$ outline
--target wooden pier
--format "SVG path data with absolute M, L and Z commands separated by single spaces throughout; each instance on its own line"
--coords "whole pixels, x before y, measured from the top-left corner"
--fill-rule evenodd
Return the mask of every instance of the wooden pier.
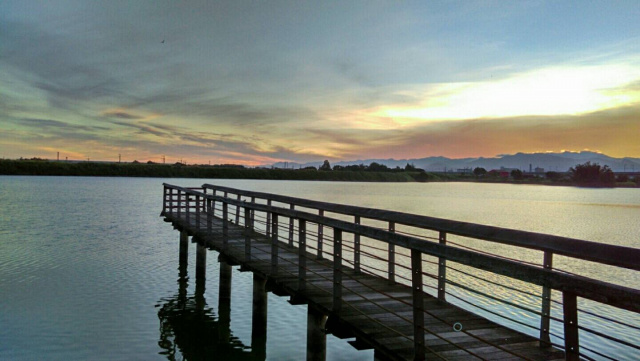
M 254 334 L 257 344 L 266 342 L 266 291 L 289 296 L 292 304 L 308 304 L 307 356 L 309 360 L 324 360 L 324 336 L 327 331 L 341 338 L 355 338 L 350 344 L 359 349 L 374 349 L 377 360 L 576 360 L 591 358 L 581 348 L 598 353 L 597 346 L 580 345 L 580 333 L 592 332 L 640 353 L 640 345 L 608 336 L 602 331 L 589 329 L 578 324 L 578 298 L 585 298 L 636 313 L 640 312 L 640 290 L 555 270 L 552 265 L 553 254 L 639 271 L 640 267 L 640 250 L 548 235 L 446 220 L 410 214 L 322 202 L 206 184 L 195 189 L 164 184 L 162 217 L 181 231 L 180 259 L 186 256 L 189 234 L 197 244 L 196 278 L 205 279 L 206 249 L 217 250 L 225 265 L 234 264 L 254 273 Z M 491 295 L 484 295 L 533 313 L 540 319 L 536 337 L 513 330 L 447 302 L 447 285 L 461 287 L 470 292 L 480 292 L 457 282 L 446 274 L 451 267 L 447 262 L 540 286 L 540 309 L 531 310 L 516 300 L 503 300 Z M 447 241 L 447 235 L 526 248 L 541 252 L 541 263 L 536 265 L 458 246 Z M 559 320 L 551 315 L 551 290 L 561 291 L 562 316 Z M 557 336 L 550 332 L 550 321 L 563 323 L 563 335 Z M 433 296 L 426 290 L 433 286 Z

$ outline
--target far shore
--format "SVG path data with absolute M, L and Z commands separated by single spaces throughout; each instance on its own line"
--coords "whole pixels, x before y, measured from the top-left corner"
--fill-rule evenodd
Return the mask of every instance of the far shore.
M 0 160 L 0 175 L 61 176 L 137 177 L 186 178 L 229 179 L 301 180 L 320 181 L 383 182 L 469 182 L 515 184 L 588 187 L 609 188 L 617 187 L 634 188 L 640 187 L 640 178 L 633 179 L 604 186 L 600 184 L 580 184 L 573 181 L 565 173 L 556 174 L 553 180 L 542 175 L 526 177 L 519 179 L 492 174 L 477 175 L 471 174 L 427 172 L 420 170 L 389 169 L 385 171 L 335 170 L 264 168 L 247 168 L 235 165 L 194 165 L 146 163 L 74 162 L 39 160 Z

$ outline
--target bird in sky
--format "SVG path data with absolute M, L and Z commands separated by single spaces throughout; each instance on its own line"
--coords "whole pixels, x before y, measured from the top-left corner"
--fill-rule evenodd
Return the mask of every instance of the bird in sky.
M 161 42 L 162 43 L 164 44 L 165 42 L 164 38 Z

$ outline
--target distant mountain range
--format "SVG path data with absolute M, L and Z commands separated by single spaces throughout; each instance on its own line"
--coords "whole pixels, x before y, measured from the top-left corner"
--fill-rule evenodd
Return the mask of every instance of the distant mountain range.
M 411 159 L 371 159 L 348 161 L 332 162 L 331 165 L 356 165 L 361 164 L 368 165 L 373 162 L 386 165 L 391 168 L 399 167 L 404 168 L 406 164 L 412 164 L 416 167 L 431 172 L 458 171 L 459 169 L 482 167 L 488 170 L 504 168 L 517 169 L 524 171 L 535 171 L 537 167 L 539 171 L 552 171 L 565 172 L 576 165 L 587 162 L 596 163 L 609 166 L 615 172 L 626 172 L 640 171 L 640 158 L 614 158 L 601 153 L 587 151 L 577 152 L 570 152 L 566 151 L 561 153 L 519 153 L 511 155 L 501 155 L 489 158 L 469 158 L 453 159 L 441 156 Z M 279 162 L 269 166 L 276 168 L 303 168 L 309 166 L 319 167 L 323 161 L 305 163 Z

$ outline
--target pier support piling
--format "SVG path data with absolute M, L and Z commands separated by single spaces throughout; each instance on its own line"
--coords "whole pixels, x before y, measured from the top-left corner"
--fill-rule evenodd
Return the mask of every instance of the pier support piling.
M 252 329 L 251 344 L 252 352 L 258 360 L 262 360 L 266 358 L 267 321 L 267 303 L 266 278 L 254 272 L 253 277 L 253 300 L 252 323 Z
M 206 247 L 202 244 L 198 243 L 197 245 L 196 260 L 196 279 L 202 280 L 206 279 L 206 257 L 207 251 Z
M 186 266 L 188 262 L 188 245 L 189 247 L 188 238 L 188 233 L 185 231 L 181 231 L 180 234 L 179 256 L 179 266 L 182 267 L 183 265 Z
M 220 323 L 219 332 L 219 342 L 229 342 L 230 336 L 230 318 L 231 300 L 232 278 L 232 267 L 225 260 L 220 260 L 219 291 L 219 325 Z
M 307 361 L 326 361 L 326 334 L 324 329 L 327 318 L 328 317 L 313 307 L 309 305 L 307 315 Z

